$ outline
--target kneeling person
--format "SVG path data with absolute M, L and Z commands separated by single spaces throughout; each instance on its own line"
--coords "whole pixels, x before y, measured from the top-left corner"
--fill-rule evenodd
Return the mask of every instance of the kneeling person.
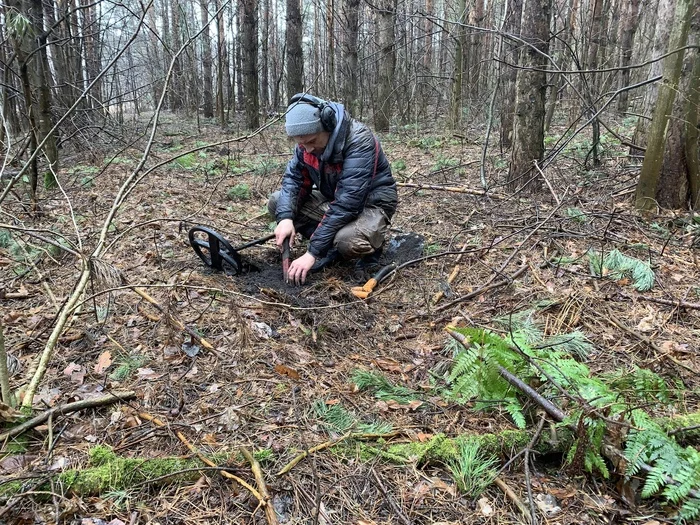
M 268 209 L 276 220 L 275 241 L 281 251 L 285 238 L 292 245 L 297 232 L 310 239 L 307 251 L 291 263 L 287 279 L 297 284 L 305 282 L 308 273 L 323 268 L 339 256 L 349 259 L 359 258 L 358 269 L 377 266 L 388 227 L 397 205 L 397 190 L 390 166 L 378 140 L 367 126 L 351 118 L 340 103 L 325 101 L 309 95 L 299 94 L 291 98 L 286 117 L 286 134 L 297 142 L 293 157 L 289 162 L 284 175 L 281 189 L 270 196 Z

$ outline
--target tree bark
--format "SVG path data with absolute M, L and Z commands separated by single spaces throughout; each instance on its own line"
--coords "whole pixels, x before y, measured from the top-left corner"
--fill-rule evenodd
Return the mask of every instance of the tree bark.
M 241 25 L 242 33 L 242 54 L 243 92 L 245 104 L 246 127 L 250 130 L 258 129 L 260 123 L 259 110 L 258 65 L 258 0 L 242 0 L 244 18 Z
M 509 149 L 513 143 L 513 133 L 515 109 L 515 87 L 517 71 L 514 67 L 505 67 L 502 79 L 503 87 L 503 101 L 501 109 L 500 141 L 501 149 Z M 505 28 L 505 32 L 511 34 L 520 34 L 522 11 L 522 0 L 513 0 L 508 2 L 508 13 Z M 506 50 L 504 53 L 504 59 L 516 65 L 519 63 L 519 55 L 518 50 L 520 46 L 515 44 L 507 38 L 504 42 Z
M 659 88 L 657 102 L 649 132 L 648 143 L 636 192 L 635 206 L 639 209 L 654 209 L 657 205 L 656 199 L 660 188 L 659 183 L 665 155 L 664 153 L 668 139 L 668 126 L 677 92 L 682 71 L 684 52 L 679 52 L 665 58 L 663 62 L 663 71 L 664 77 Z M 677 49 L 686 45 L 692 12 L 692 0 L 678 0 L 668 48 Z M 671 141 L 675 151 L 681 146 L 681 141 L 672 135 Z M 661 191 L 666 192 L 681 191 L 679 187 L 674 188 L 668 187 Z
M 343 58 L 341 67 L 343 82 L 343 100 L 351 115 L 359 115 L 358 80 L 358 40 L 359 18 L 359 0 L 344 0 L 342 9 L 344 37 L 343 40 Z
M 465 53 L 466 48 L 466 31 L 464 26 L 467 20 L 467 7 L 466 0 L 459 0 L 458 5 L 458 22 L 455 26 L 455 30 L 456 36 L 455 40 L 454 61 L 451 90 L 450 115 L 449 123 L 452 130 L 460 128 L 463 103 L 463 93 L 465 69 L 469 69 L 469 64 L 465 64 L 465 54 L 469 57 L 471 55 Z
M 652 57 L 662 56 L 668 48 L 671 28 L 673 22 L 676 3 L 675 0 L 660 0 L 658 5 L 654 41 L 652 49 Z M 647 88 L 641 111 L 642 117 L 651 117 L 656 106 L 659 88 L 659 83 L 652 83 Z M 639 118 L 636 125 L 632 143 L 643 147 L 647 144 L 648 133 L 651 121 L 646 118 Z M 663 61 L 657 60 L 651 64 L 648 78 L 654 78 L 661 75 Z M 631 147 L 629 155 L 638 155 L 644 152 Z
M 549 22 L 551 6 L 550 0 L 524 0 L 523 4 L 521 29 L 523 38 L 530 44 L 521 51 L 520 62 L 525 69 L 518 70 L 516 80 L 515 123 L 514 128 L 514 143 L 508 180 L 509 190 L 514 191 L 522 187 L 532 192 L 540 191 L 542 180 L 534 169 L 534 163 L 541 161 L 544 153 L 544 134 L 546 75 L 542 71 L 528 70 L 527 68 L 544 68 L 546 64 L 544 57 L 538 51 L 545 54 L 548 48 Z
M 640 0 L 627 0 L 624 5 L 622 20 L 620 42 L 620 56 L 619 67 L 621 68 L 618 88 L 622 88 L 628 86 L 630 81 L 630 71 L 629 67 L 631 60 L 635 33 L 637 29 L 639 16 L 640 4 Z M 617 109 L 620 114 L 627 112 L 629 92 L 624 91 L 619 95 Z
M 209 25 L 209 4 L 208 0 L 200 0 L 200 7 L 201 21 L 203 29 L 201 36 L 202 44 L 202 69 L 203 73 L 202 84 L 203 106 L 203 114 L 205 118 L 213 118 L 214 114 L 213 101 L 213 83 L 212 60 L 212 54 Z
M 287 63 L 287 97 L 290 98 L 295 94 L 303 91 L 304 66 L 302 44 L 302 28 L 301 5 L 300 0 L 287 0 L 286 4 L 287 8 L 286 33 Z
M 379 76 L 378 97 L 374 117 L 374 123 L 377 131 L 389 131 L 392 117 L 393 79 L 396 63 L 394 30 L 397 0 L 382 0 L 380 9 L 375 12 L 378 18 L 379 44 Z

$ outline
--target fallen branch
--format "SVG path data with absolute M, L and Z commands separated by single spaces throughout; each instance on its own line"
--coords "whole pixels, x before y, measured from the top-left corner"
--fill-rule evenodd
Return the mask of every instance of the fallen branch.
M 644 343 L 651 348 L 658 354 L 658 358 L 664 358 L 668 359 L 677 365 L 685 369 L 695 375 L 697 371 L 679 361 L 661 348 L 655 343 L 645 336 L 628 327 L 620 320 L 613 315 L 608 308 L 607 320 L 611 324 L 619 328 L 636 339 Z
M 437 308 L 435 311 L 438 312 L 442 311 L 455 305 L 497 288 L 511 284 L 514 280 L 524 273 L 528 269 L 528 265 L 525 264 L 518 269 L 514 274 L 507 278 L 497 282 L 489 284 L 471 292 L 456 299 Z
M 448 186 L 430 185 L 410 183 L 397 183 L 397 187 L 404 187 L 415 188 L 419 190 L 427 190 L 444 191 L 468 194 L 479 196 L 486 196 L 498 199 L 507 199 L 508 197 L 503 195 L 491 193 L 483 190 L 475 190 L 462 187 Z
M 528 508 L 515 492 L 509 487 L 501 477 L 495 477 L 494 482 L 504 493 L 518 508 L 522 514 L 528 522 L 528 523 L 532 523 L 532 519 L 530 511 Z
M 204 348 L 217 354 L 212 344 L 202 337 L 194 330 L 184 325 L 181 321 L 170 314 L 152 297 L 140 288 L 134 286 L 134 291 L 140 296 L 159 310 L 163 315 L 167 315 L 171 322 L 179 329 L 186 332 Z
M 255 477 L 258 488 L 262 498 L 260 504 L 264 506 L 265 515 L 269 525 L 278 525 L 278 520 L 274 506 L 270 504 L 271 497 L 264 479 L 263 473 L 259 463 L 247 448 L 241 446 L 241 452 L 247 461 L 250 463 L 251 469 Z
M 119 401 L 131 399 L 135 397 L 134 391 L 127 391 L 125 392 L 113 392 L 108 395 L 97 398 L 81 400 L 52 408 L 10 429 L 6 432 L 0 435 L 0 441 L 19 435 L 41 424 L 56 415 L 63 415 L 85 409 L 111 404 Z
M 643 300 L 656 303 L 679 308 L 686 308 L 691 309 L 700 310 L 700 303 L 693 303 L 680 300 L 673 300 L 658 298 L 653 297 L 644 295 L 631 296 L 624 294 L 620 294 L 624 297 L 631 300 L 638 299 L 643 299 Z
M 370 470 L 374 478 L 376 484 L 382 494 L 399 519 L 399 521 L 405 525 L 412 525 L 412 522 L 408 518 L 402 511 L 394 499 L 388 492 L 384 486 L 376 471 L 372 467 Z
M 285 475 L 298 463 L 311 454 L 331 447 L 353 436 L 354 435 L 349 432 L 334 440 L 328 441 L 315 446 L 307 450 L 305 450 L 294 458 L 275 475 L 278 477 Z
M 469 245 L 469 242 L 465 243 L 460 251 L 460 253 L 455 260 L 455 266 L 450 274 L 447 279 L 447 285 L 450 286 L 457 276 L 460 270 L 459 264 L 463 255 L 463 253 Z M 445 294 L 445 290 L 441 290 L 435 294 L 432 299 L 432 304 L 435 305 L 443 298 Z
M 267 503 L 266 502 L 258 491 L 244 480 L 239 477 L 224 470 L 222 470 L 220 475 L 234 481 L 248 490 L 258 500 L 259 504 L 264 505 Z M 193 445 L 186 438 L 180 431 L 175 431 L 175 434 L 186 447 L 204 463 L 210 467 L 218 468 L 218 465 L 205 456 Z M 139 417 L 151 422 L 156 426 L 161 427 L 167 427 L 166 423 L 155 417 L 145 412 L 139 412 Z

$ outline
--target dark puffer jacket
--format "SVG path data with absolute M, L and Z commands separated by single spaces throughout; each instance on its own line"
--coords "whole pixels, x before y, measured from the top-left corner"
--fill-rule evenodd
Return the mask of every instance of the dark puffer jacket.
M 315 258 L 323 257 L 331 246 L 336 233 L 344 226 L 356 219 L 365 207 L 380 207 L 390 219 L 398 206 L 396 184 L 391 172 L 390 165 L 377 139 L 368 127 L 350 117 L 341 104 L 329 102 L 336 112 L 337 124 L 322 155 L 318 157 L 309 153 L 301 146 L 297 146 L 284 174 L 281 191 L 276 208 L 276 220 L 294 219 L 311 192 L 313 184 L 329 201 L 331 205 L 311 238 L 308 250 Z

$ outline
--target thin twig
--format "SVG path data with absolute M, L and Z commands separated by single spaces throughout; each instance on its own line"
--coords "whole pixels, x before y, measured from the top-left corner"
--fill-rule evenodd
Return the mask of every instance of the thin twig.
M 251 452 L 246 447 L 241 447 L 241 452 L 249 463 L 257 484 L 259 492 L 263 498 L 261 503 L 264 503 L 264 512 L 269 525 L 277 525 L 278 521 L 274 506 L 270 504 L 271 497 L 264 479 L 263 473 L 259 463 L 253 456 Z
M 439 312 L 477 296 L 497 288 L 510 284 L 528 269 L 528 265 L 526 264 L 518 269 L 515 273 L 503 280 L 489 284 L 462 296 L 435 309 L 435 311 Z
M 395 513 L 401 522 L 405 525 L 412 525 L 412 523 L 409 519 L 403 512 L 394 499 L 388 492 L 384 486 L 382 482 L 374 468 L 370 468 L 370 472 L 371 472 L 374 478 L 376 484 L 380 491 Z
M 419 190 L 428 190 L 443 191 L 468 194 L 479 196 L 486 196 L 497 199 L 507 199 L 508 197 L 503 195 L 491 193 L 486 191 L 453 186 L 445 186 L 425 184 L 407 183 L 397 183 L 397 187 L 404 187 L 415 188 Z
M 244 480 L 239 477 L 224 470 L 221 472 L 222 476 L 232 480 L 244 487 L 255 497 L 261 505 L 266 505 L 266 501 L 258 491 Z M 188 440 L 180 431 L 173 431 L 180 441 L 195 455 L 204 463 L 211 467 L 218 467 L 215 463 L 205 456 L 192 444 Z M 168 425 L 159 419 L 145 412 L 139 412 L 139 417 L 148 421 L 159 427 L 168 427 Z
M 530 522 L 531 517 L 530 512 L 528 508 L 523 502 L 520 498 L 505 482 L 501 477 L 495 477 L 494 482 L 518 508 L 525 518 Z

